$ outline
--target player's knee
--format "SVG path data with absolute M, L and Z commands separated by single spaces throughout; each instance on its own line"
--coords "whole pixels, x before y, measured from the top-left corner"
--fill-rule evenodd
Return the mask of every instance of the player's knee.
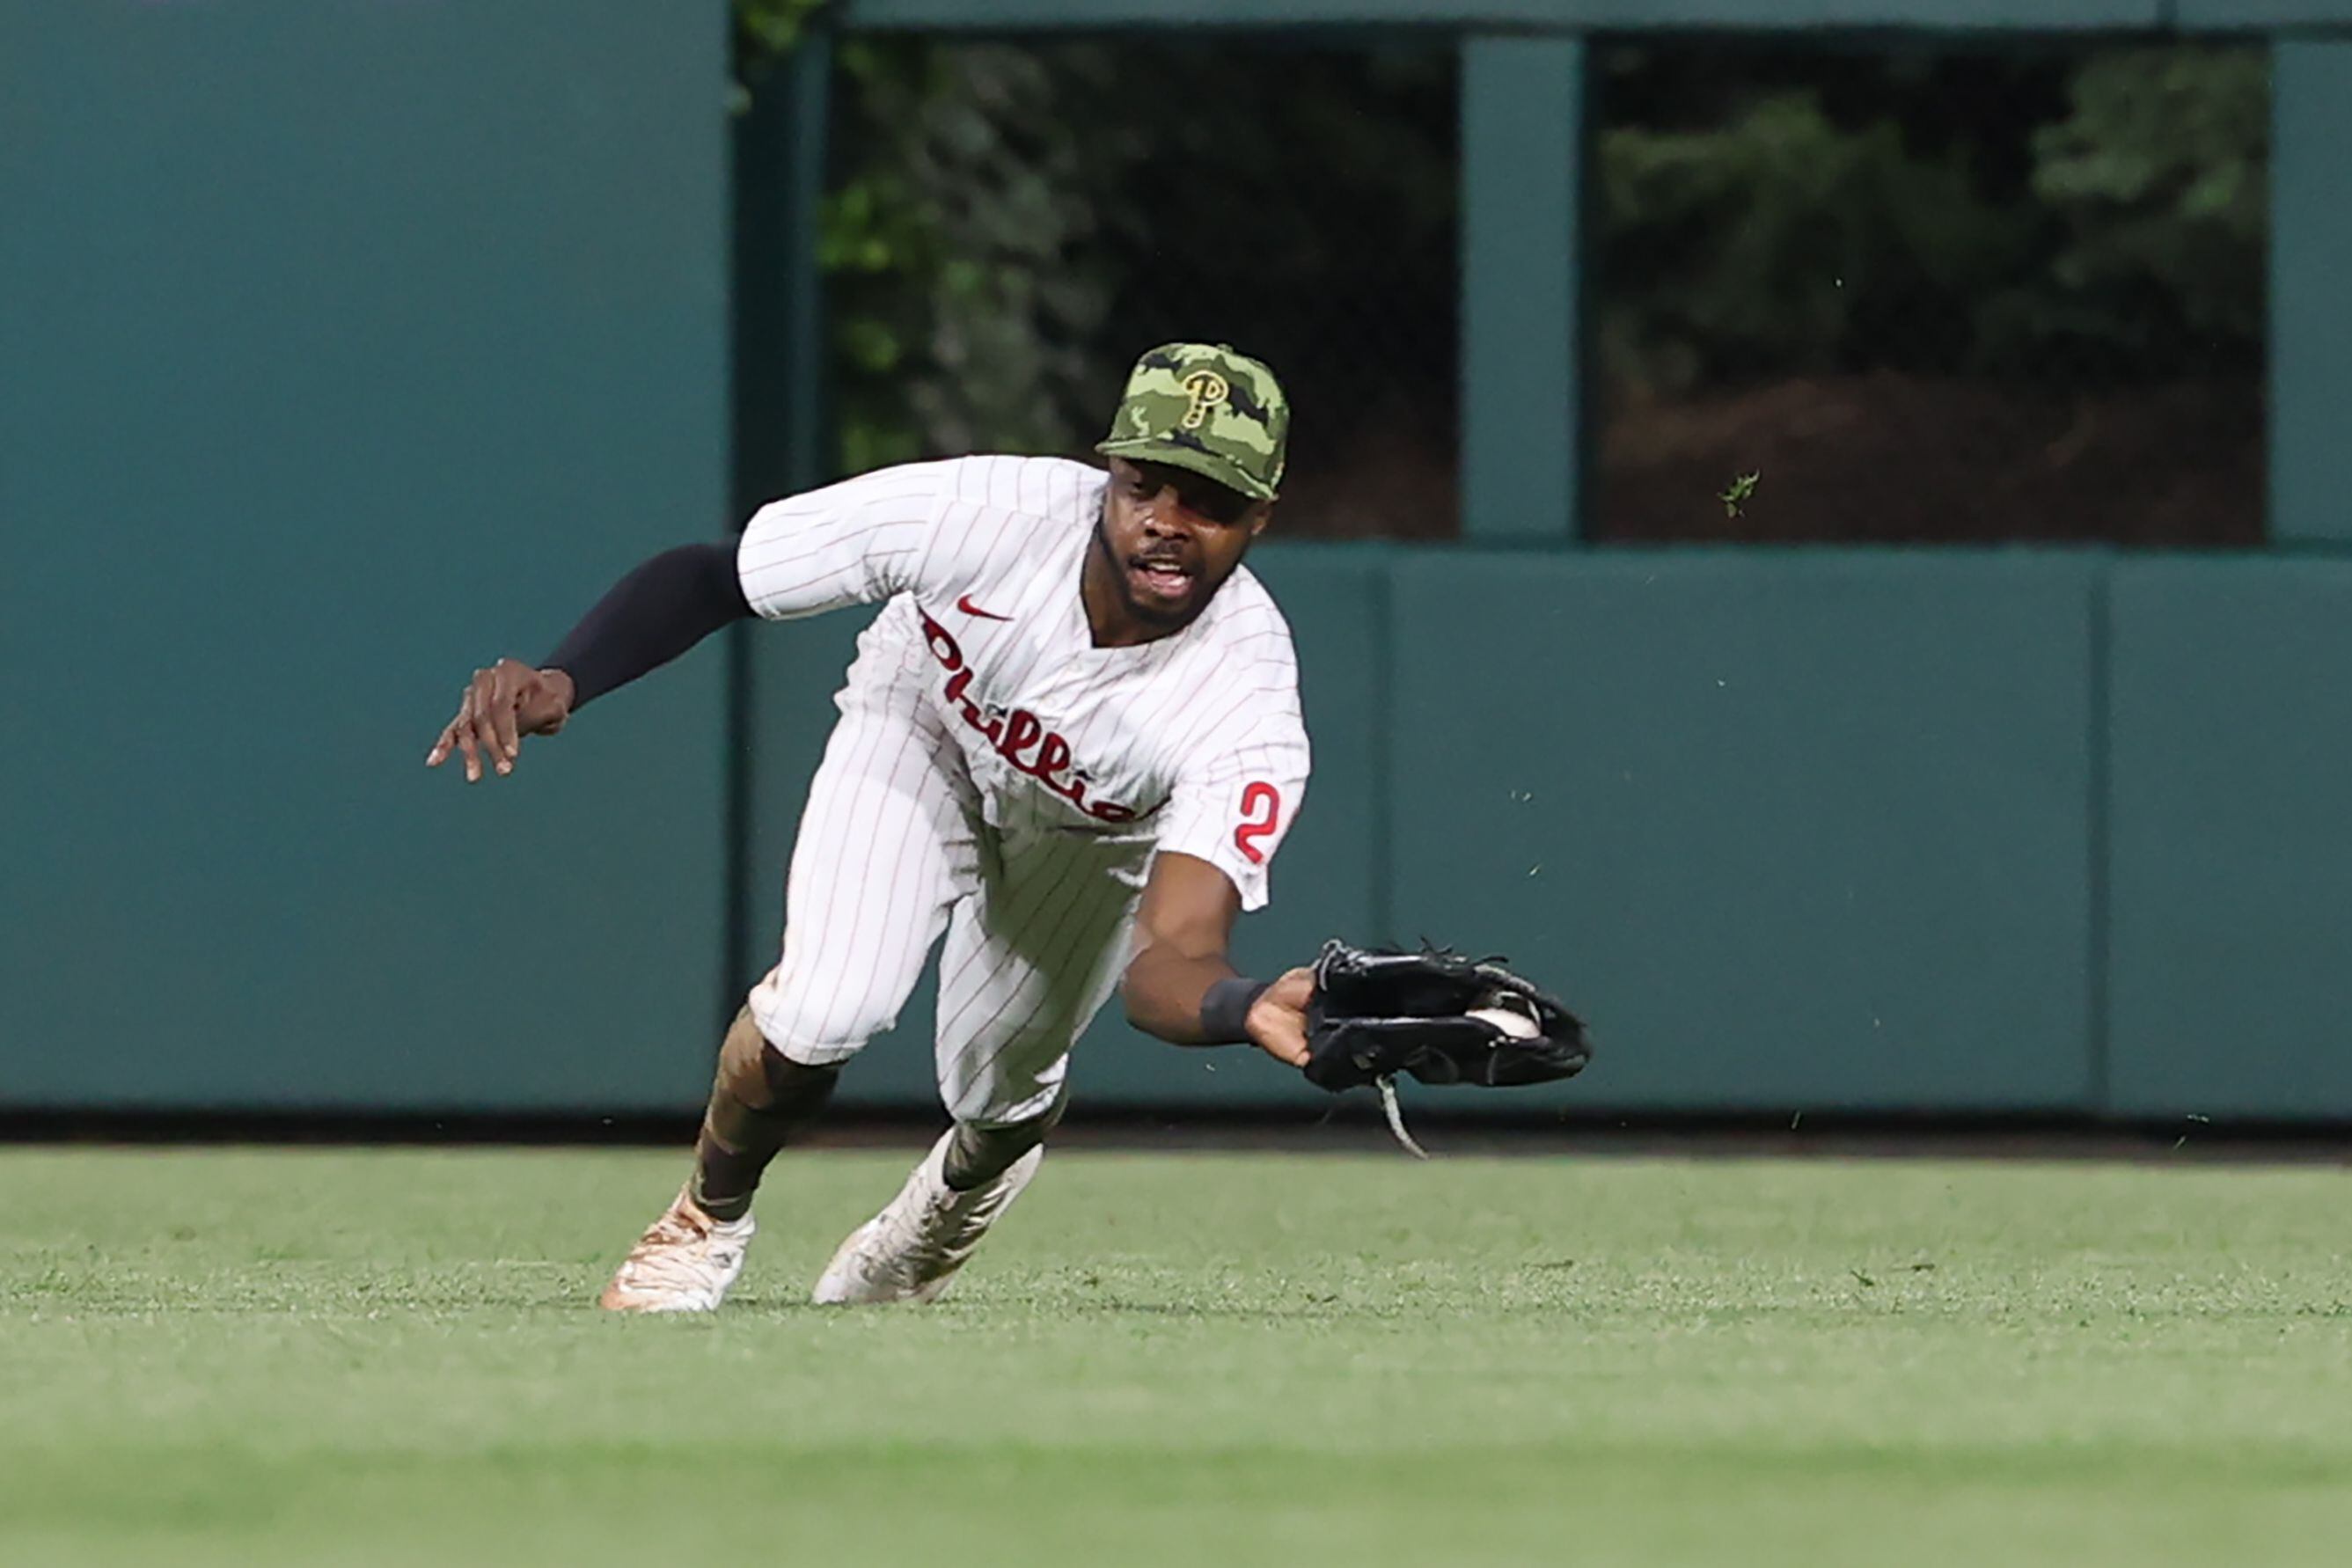
M 1067 1088 L 1066 1083 L 1056 1087 L 1051 1101 L 1040 1110 L 999 1122 L 971 1123 L 992 1133 L 1001 1133 L 1011 1138 L 1025 1138 L 1032 1144 L 1042 1141 L 1057 1126 L 1065 1112 L 1068 1102 Z
M 858 999 L 816 997 L 807 987 L 792 984 L 780 967 L 751 991 L 745 1011 L 774 1055 L 806 1068 L 836 1068 L 857 1053 L 869 1039 L 897 1024 L 896 1006 Z

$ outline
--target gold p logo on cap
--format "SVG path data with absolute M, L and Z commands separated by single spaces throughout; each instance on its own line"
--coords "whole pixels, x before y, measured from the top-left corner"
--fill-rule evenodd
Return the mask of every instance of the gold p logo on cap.
M 1191 404 L 1180 425 L 1184 429 L 1196 429 L 1204 422 L 1211 409 L 1225 403 L 1229 395 L 1229 384 L 1222 375 L 1212 370 L 1195 370 L 1180 383 L 1191 398 Z

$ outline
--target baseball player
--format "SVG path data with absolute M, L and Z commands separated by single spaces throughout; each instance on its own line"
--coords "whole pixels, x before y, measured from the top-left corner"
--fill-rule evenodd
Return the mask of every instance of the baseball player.
M 1065 1104 L 1070 1046 L 1115 989 L 1135 1026 L 1181 1047 L 1250 1042 L 1291 1066 L 1306 1066 L 1312 971 L 1298 967 L 1268 983 L 1237 974 L 1226 953 L 1236 913 L 1266 902 L 1268 866 L 1300 806 L 1310 767 L 1288 626 L 1242 559 L 1268 522 L 1284 469 L 1288 406 L 1269 368 L 1226 347 L 1175 342 L 1141 356 L 1099 451 L 1108 470 L 1055 458 L 985 456 L 889 468 L 761 508 L 735 544 L 691 545 L 656 556 L 624 577 L 538 668 L 509 658 L 476 674 L 426 764 L 462 753 L 467 782 L 512 771 L 523 736 L 557 733 L 577 710 L 741 617 L 796 618 L 859 603 L 884 606 L 860 639 L 791 857 L 782 953 L 726 1034 L 689 1179 L 628 1254 L 600 1300 L 613 1310 L 714 1310 L 740 1272 L 762 1169 L 820 1112 L 845 1063 L 893 1022 L 940 944 L 936 1068 L 951 1125 L 886 1208 L 845 1239 L 814 1288 L 817 1302 L 930 1301 L 1033 1177 Z

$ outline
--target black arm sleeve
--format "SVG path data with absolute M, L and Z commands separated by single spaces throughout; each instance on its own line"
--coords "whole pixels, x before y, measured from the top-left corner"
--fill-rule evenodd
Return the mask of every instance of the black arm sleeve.
M 683 654 L 712 632 L 754 614 L 741 589 L 733 543 L 685 545 L 658 554 L 631 571 L 590 610 L 541 665 L 566 671 L 574 682 L 573 710 Z

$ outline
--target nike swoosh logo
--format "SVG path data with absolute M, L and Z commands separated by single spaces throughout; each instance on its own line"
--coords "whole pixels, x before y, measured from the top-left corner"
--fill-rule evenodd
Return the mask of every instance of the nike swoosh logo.
M 990 612 L 977 606 L 968 594 L 960 598 L 956 606 L 959 611 L 971 616 L 998 621 L 1010 621 L 1013 617 Z

